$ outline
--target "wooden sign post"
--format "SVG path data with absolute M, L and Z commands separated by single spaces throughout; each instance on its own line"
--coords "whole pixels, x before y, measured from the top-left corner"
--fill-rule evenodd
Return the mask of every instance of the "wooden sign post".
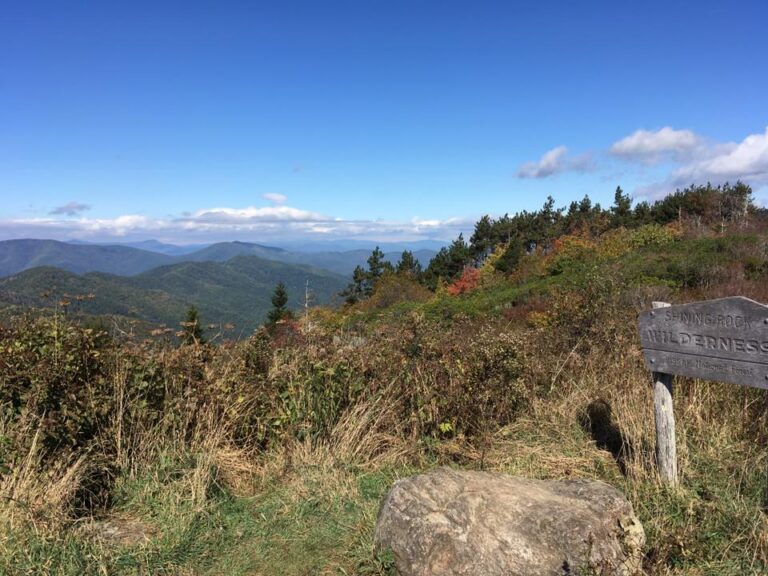
M 673 485 L 678 483 L 675 436 L 675 425 L 672 404 L 672 378 L 674 374 L 768 389 L 768 307 L 744 297 L 733 297 L 674 306 L 654 301 L 653 309 L 642 313 L 639 318 L 641 342 L 647 368 L 653 372 L 656 433 L 656 454 L 659 473 L 663 480 Z

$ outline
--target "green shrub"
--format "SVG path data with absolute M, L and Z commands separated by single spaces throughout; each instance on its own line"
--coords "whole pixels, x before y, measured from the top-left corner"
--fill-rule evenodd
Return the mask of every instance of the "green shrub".
M 744 271 L 745 277 L 749 280 L 762 280 L 768 273 L 768 260 L 756 257 L 747 257 L 744 262 Z
M 364 386 L 359 374 L 353 367 L 344 362 L 309 361 L 302 363 L 300 378 L 277 382 L 278 390 L 277 406 L 272 423 L 276 431 L 286 431 L 299 440 L 310 439 L 314 441 L 326 438 L 343 413 L 363 391 Z
M 17 456 L 26 452 L 32 440 L 29 428 L 14 426 L 14 422 L 22 420 L 40 429 L 40 442 L 46 452 L 50 453 L 56 450 L 70 450 L 87 445 L 105 424 L 109 414 L 109 397 L 112 385 L 108 382 L 110 346 L 92 329 L 82 329 L 57 319 L 40 319 L 20 318 L 11 326 L 0 330 L 0 409 L 9 429 L 18 431 L 18 435 L 11 435 L 5 442 L 13 446 L 9 451 Z

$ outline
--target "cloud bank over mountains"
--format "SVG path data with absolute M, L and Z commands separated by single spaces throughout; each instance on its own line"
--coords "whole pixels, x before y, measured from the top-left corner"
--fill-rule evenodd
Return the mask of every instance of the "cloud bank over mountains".
M 474 218 L 425 219 L 416 217 L 404 222 L 388 220 L 350 219 L 339 218 L 287 205 L 288 196 L 278 193 L 264 193 L 261 197 L 270 204 L 262 206 L 204 208 L 191 212 L 183 212 L 176 216 L 157 218 L 139 214 L 128 214 L 110 218 L 91 218 L 81 215 L 92 207 L 80 202 L 72 201 L 51 210 L 46 217 L 9 219 L 0 219 L 0 240 L 19 238 L 44 238 L 101 242 L 108 241 L 135 241 L 150 238 L 178 244 L 240 240 L 268 242 L 275 241 L 356 239 L 378 241 L 452 240 L 460 233 L 467 233 L 473 229 Z
M 115 218 L 57 217 L 0 220 L 0 240 L 16 238 L 51 238 L 67 240 L 102 241 L 116 240 L 125 241 L 153 238 L 175 243 L 212 242 L 230 240 L 243 240 L 267 242 L 290 239 L 313 240 L 351 239 L 412 241 L 426 239 L 449 240 L 472 229 L 474 224 L 474 218 L 424 219 L 414 218 L 406 222 L 379 220 L 354 220 L 337 218 L 285 205 L 237 207 L 223 207 L 207 208 L 169 218 L 155 218 L 137 214 L 122 215 Z M 57 212 L 54 216 L 73 216 L 66 212 Z
M 211 207 L 164 217 L 156 217 L 143 214 L 125 214 L 110 218 L 92 217 L 86 214 L 93 206 L 74 200 L 51 208 L 45 216 L 0 219 L 0 240 L 15 238 L 51 238 L 63 240 L 106 241 L 131 241 L 152 238 L 174 243 L 214 242 L 228 240 L 260 241 L 360 239 L 380 241 L 450 240 L 473 229 L 475 217 L 436 219 L 415 217 L 405 221 L 374 219 L 346 219 L 291 206 L 286 195 L 270 191 L 261 196 L 265 204 L 240 207 Z M 537 160 L 524 163 L 516 170 L 519 179 L 548 179 L 570 172 L 602 171 L 606 174 L 620 166 L 623 172 L 642 183 L 632 191 L 635 197 L 653 200 L 690 184 L 710 182 L 716 185 L 728 181 L 743 180 L 757 191 L 768 186 L 768 127 L 762 132 L 748 135 L 739 142 L 715 142 L 691 130 L 665 126 L 654 130 L 639 129 L 615 141 L 600 153 L 589 151 L 573 155 L 564 144 L 547 151 Z

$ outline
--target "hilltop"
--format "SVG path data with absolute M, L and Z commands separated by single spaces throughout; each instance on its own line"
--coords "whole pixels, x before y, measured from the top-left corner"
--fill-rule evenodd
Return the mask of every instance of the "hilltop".
M 424 270 L 407 261 L 390 268 L 375 251 L 347 286 L 345 306 L 313 309 L 306 317 L 260 329 L 241 342 L 177 344 L 161 337 L 136 339 L 84 326 L 62 316 L 13 318 L 0 332 L 0 401 L 6 410 L 0 456 L 0 489 L 15 499 L 1 502 L 3 529 L 0 569 L 10 572 L 96 573 L 296 574 L 315 573 L 394 574 L 392 555 L 373 549 L 373 527 L 381 498 L 396 479 L 439 466 L 496 471 L 542 479 L 594 478 L 609 483 L 627 494 L 648 535 L 643 568 L 648 575 L 761 574 L 768 570 L 765 467 L 768 463 L 768 419 L 765 390 L 678 377 L 674 396 L 681 484 L 674 490 L 660 483 L 656 472 L 651 382 L 640 352 L 636 315 L 656 301 L 678 303 L 737 294 L 768 301 L 768 220 L 745 185 L 723 187 L 693 186 L 653 204 L 632 205 L 620 189 L 612 207 L 593 206 L 587 199 L 561 210 L 549 199 L 539 211 L 479 220 L 468 243 L 461 236 L 435 256 Z M 239 278 L 234 261 L 255 281 L 264 262 L 250 255 L 226 263 L 179 263 L 128 279 L 137 291 L 159 284 L 189 296 L 219 278 Z

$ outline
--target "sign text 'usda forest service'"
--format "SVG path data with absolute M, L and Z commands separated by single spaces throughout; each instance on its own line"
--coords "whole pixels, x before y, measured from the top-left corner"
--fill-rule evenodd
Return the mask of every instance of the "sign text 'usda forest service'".
M 641 341 L 647 368 L 652 371 L 734 383 L 768 389 L 768 307 L 744 297 L 731 297 L 649 310 L 640 315 L 639 322 Z

